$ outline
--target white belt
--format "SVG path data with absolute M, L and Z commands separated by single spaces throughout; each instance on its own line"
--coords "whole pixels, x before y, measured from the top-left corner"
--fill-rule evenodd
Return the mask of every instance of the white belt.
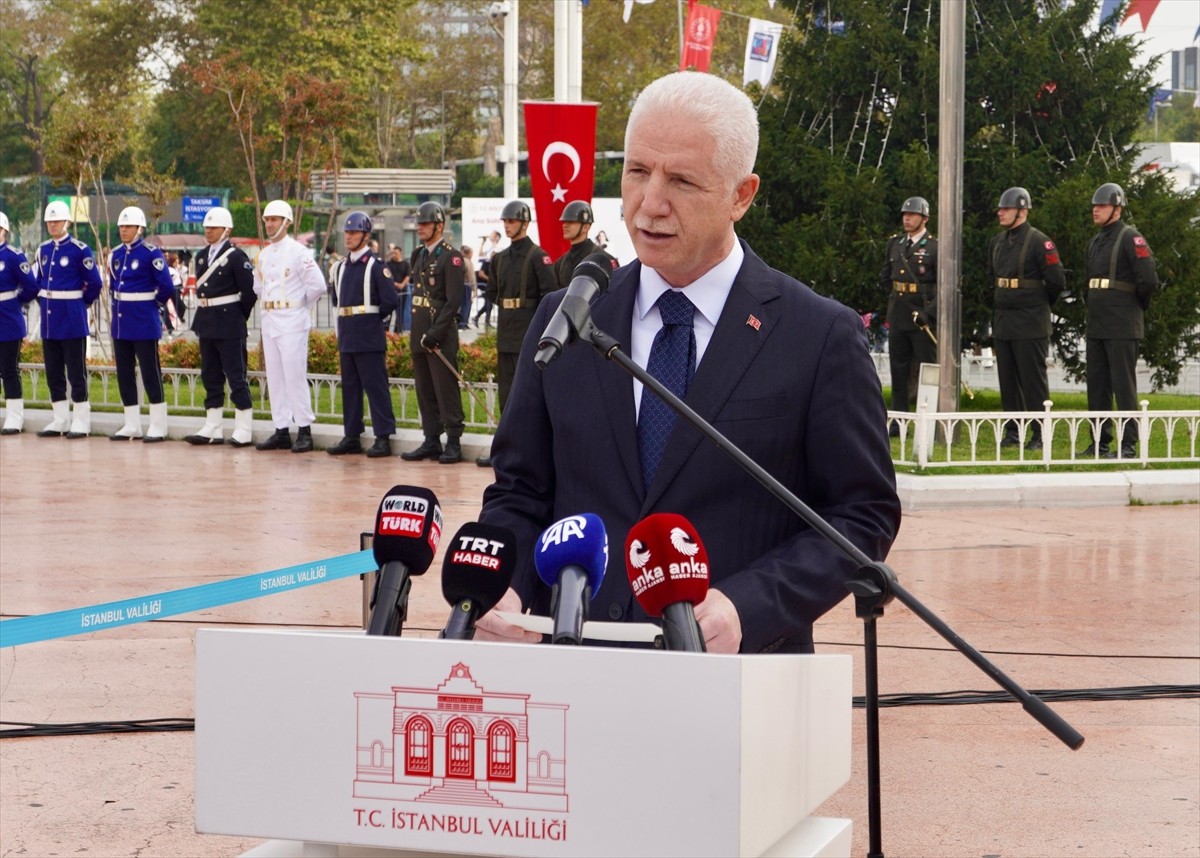
M 114 300 L 127 302 L 154 301 L 156 297 L 156 292 L 125 292 L 115 291 L 112 293 Z
M 198 298 L 198 306 L 202 308 L 212 307 L 226 305 L 240 302 L 241 296 L 237 294 L 228 295 L 211 298 Z
M 19 290 L 12 290 L 10 291 L 0 292 L 0 301 L 16 299 L 19 295 Z
M 38 292 L 39 297 L 56 300 L 83 299 L 83 290 L 53 290 L 43 289 Z
M 338 314 L 340 317 L 361 315 L 369 313 L 379 314 L 379 307 L 372 305 L 354 305 L 356 306 L 342 307 L 338 307 Z

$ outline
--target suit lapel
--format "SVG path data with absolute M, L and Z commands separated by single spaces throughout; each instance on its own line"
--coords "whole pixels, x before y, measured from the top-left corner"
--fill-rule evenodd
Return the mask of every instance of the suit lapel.
M 745 259 L 734 282 L 710 341 L 689 387 L 685 403 L 711 424 L 740 383 L 779 319 L 770 302 L 780 293 L 766 265 L 743 243 Z M 645 495 L 642 515 L 649 511 L 668 485 L 679 476 L 698 445 L 707 442 L 682 416 L 677 421 L 655 478 Z M 636 430 L 634 436 L 634 460 L 637 465 Z
M 591 362 L 595 373 L 595 383 L 613 441 L 630 482 L 638 494 L 642 493 L 642 482 L 633 394 L 633 379 L 624 369 L 607 359 L 602 357 Z M 640 263 L 635 262 L 626 269 L 615 273 L 608 292 L 594 303 L 592 316 L 594 325 L 620 342 L 623 353 L 629 354 L 634 302 L 640 277 Z M 573 348 L 592 348 L 578 342 Z

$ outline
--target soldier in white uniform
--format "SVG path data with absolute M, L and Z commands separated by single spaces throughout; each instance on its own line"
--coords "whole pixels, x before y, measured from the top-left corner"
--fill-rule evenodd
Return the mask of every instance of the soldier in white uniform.
M 257 450 L 289 449 L 296 453 L 312 451 L 311 424 L 315 421 L 306 374 L 309 331 L 312 325 L 310 309 L 326 292 L 325 280 L 311 252 L 287 234 L 294 215 L 290 205 L 284 200 L 274 200 L 263 209 L 263 222 L 270 242 L 255 260 L 254 289 L 262 310 L 261 332 L 272 418 L 276 431 L 270 438 L 256 445 Z M 292 444 L 289 429 L 292 421 L 298 426 L 297 440 Z

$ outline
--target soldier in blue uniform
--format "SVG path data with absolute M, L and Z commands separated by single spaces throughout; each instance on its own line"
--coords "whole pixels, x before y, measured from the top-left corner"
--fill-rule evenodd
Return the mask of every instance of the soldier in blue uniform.
M 201 378 L 205 388 L 206 423 L 197 433 L 184 437 L 192 445 L 223 444 L 222 427 L 226 382 L 235 408 L 234 430 L 229 442 L 234 448 L 251 445 L 253 412 L 245 359 L 248 319 L 257 300 L 253 287 L 253 266 L 244 252 L 229 241 L 233 225 L 231 212 L 223 207 L 215 207 L 206 212 L 203 224 L 207 246 L 196 255 L 196 286 L 197 306 L 191 328 L 200 340 Z
M 363 211 L 352 211 L 347 216 L 343 227 L 348 256 L 335 264 L 331 273 L 334 303 L 337 308 L 337 332 L 342 384 L 344 437 L 326 451 L 330 456 L 362 452 L 360 437 L 364 430 L 362 398 L 365 391 L 370 408 L 375 441 L 365 455 L 372 458 L 391 456 L 390 438 L 396 429 L 386 367 L 386 337 L 382 319 L 399 309 L 399 299 L 390 269 L 372 253 L 369 244 L 373 223 Z
M 34 264 L 37 281 L 45 367 L 53 414 L 52 420 L 37 436 L 81 438 L 90 434 L 90 408 L 85 359 L 85 349 L 88 332 L 88 307 L 99 297 L 103 284 L 91 249 L 84 243 L 69 236 L 68 227 L 72 220 L 67 204 L 52 200 L 45 209 L 44 220 L 51 238 L 39 246 Z M 72 417 L 67 399 L 67 381 L 75 411 Z
M 0 212 L 0 377 L 6 402 L 6 415 L 0 434 L 9 435 L 21 433 L 24 423 L 24 405 L 22 384 L 19 369 L 19 353 L 21 344 L 27 332 L 23 307 L 37 296 L 37 281 L 24 254 L 6 244 L 10 228 L 5 212 Z
M 161 309 L 174 295 L 174 286 L 163 252 L 144 243 L 145 215 L 140 208 L 132 206 L 122 210 L 118 217 L 118 229 L 123 243 L 113 250 L 109 261 L 110 283 L 113 302 L 111 323 L 118 387 L 124 408 L 124 425 L 109 438 L 115 441 L 142 439 L 147 443 L 164 441 L 167 433 L 167 410 L 164 398 L 158 348 L 162 333 Z M 139 366 L 150 412 L 150 423 L 143 439 L 135 373 Z
M 937 240 L 925 229 L 931 212 L 928 202 L 923 197 L 909 197 L 901 206 L 903 232 L 889 239 L 886 251 L 886 261 L 879 274 L 879 287 L 888 291 L 887 318 L 889 329 L 889 355 L 893 411 L 908 411 L 914 391 L 910 393 L 910 376 L 920 363 L 934 363 L 937 359 L 936 348 L 930 334 L 936 326 L 937 306 Z M 900 430 L 894 422 L 889 429 L 889 435 L 897 436 Z

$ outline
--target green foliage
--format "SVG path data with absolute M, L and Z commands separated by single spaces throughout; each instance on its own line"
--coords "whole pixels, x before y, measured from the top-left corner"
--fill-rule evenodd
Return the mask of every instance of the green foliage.
M 1079 295 L 1086 244 L 1094 231 L 1090 216 L 1090 194 L 1103 181 L 1120 181 L 1131 199 L 1130 214 L 1155 250 L 1161 279 L 1171 278 L 1174 294 L 1162 293 L 1152 306 L 1144 355 L 1156 369 L 1156 385 L 1176 377 L 1183 357 L 1198 354 L 1194 331 L 1200 322 L 1200 253 L 1196 246 L 1200 199 L 1173 196 L 1155 178 L 1134 174 L 1132 140 L 1146 112 L 1150 72 L 1134 67 L 1135 40 L 1090 27 L 1098 0 L 1061 5 L 967 0 L 961 284 L 964 335 L 983 334 L 990 320 L 990 286 L 985 282 L 987 241 L 996 233 L 995 204 L 1004 188 L 1022 184 L 1035 200 L 1030 221 L 1057 241 L 1066 268 L 1077 270 L 1071 285 Z M 907 196 L 924 195 L 936 208 L 938 195 L 939 13 L 949 7 L 934 0 L 844 0 L 836 7 L 846 24 L 845 35 L 833 35 L 818 25 L 822 3 L 796 0 L 796 26 L 783 41 L 775 82 L 760 107 L 761 146 L 757 169 L 764 186 L 740 230 L 765 260 L 857 310 L 882 310 L 887 296 L 877 287 L 885 243 L 900 227 L 899 206 Z M 1060 300 L 1055 310 L 1064 316 L 1054 333 L 1055 349 L 1070 369 L 1080 370 L 1077 350 L 1084 323 L 1083 301 Z M 929 226 L 937 232 L 937 211 Z
M 160 365 L 165 368 L 179 368 L 197 369 L 201 367 L 199 341 L 188 338 L 180 338 L 167 343 L 160 343 L 159 347 Z

